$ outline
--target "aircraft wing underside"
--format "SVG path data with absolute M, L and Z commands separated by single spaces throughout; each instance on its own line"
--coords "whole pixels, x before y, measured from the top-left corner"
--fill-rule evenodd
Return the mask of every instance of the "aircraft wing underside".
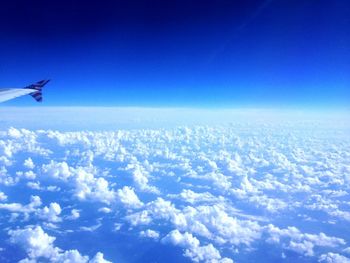
M 30 94 L 36 92 L 36 90 L 32 89 L 0 89 L 0 102 L 2 102 L 16 98 L 21 96 Z
M 40 81 L 30 85 L 23 88 L 13 88 L 15 89 L 10 88 L 0 89 L 0 103 L 6 101 L 22 96 L 27 95 L 31 95 L 36 101 L 41 102 L 42 100 L 42 88 L 50 81 L 48 80 L 42 80 Z

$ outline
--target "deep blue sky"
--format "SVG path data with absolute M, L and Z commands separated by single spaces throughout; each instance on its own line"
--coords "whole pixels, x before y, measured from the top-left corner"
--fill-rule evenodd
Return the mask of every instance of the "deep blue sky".
M 44 98 L 44 105 L 151 106 L 240 107 L 298 107 L 349 108 L 350 96 L 350 0 L 326 0 L 243 1 L 223 0 L 135 1 L 35 1 L 1 1 L 0 9 L 0 87 L 22 86 L 44 78 L 51 78 L 52 82 L 47 86 Z M 11 101 L 6 105 L 34 105 L 30 97 Z

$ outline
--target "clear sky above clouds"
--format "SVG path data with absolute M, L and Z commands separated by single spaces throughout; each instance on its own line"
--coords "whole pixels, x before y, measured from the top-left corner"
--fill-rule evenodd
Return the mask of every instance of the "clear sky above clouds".
M 52 82 L 45 88 L 44 103 L 48 106 L 121 106 L 258 107 L 348 108 L 350 95 L 350 2 L 338 0 L 332 1 L 225 1 L 221 0 L 185 1 L 68 1 L 22 1 L 17 0 L 0 3 L 0 87 L 20 87 L 44 78 L 51 78 Z M 29 96 L 8 102 L 3 105 L 34 105 Z

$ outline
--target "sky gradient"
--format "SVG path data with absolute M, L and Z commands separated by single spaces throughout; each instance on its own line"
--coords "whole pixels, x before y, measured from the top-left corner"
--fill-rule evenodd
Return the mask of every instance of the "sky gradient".
M 48 77 L 53 81 L 45 88 L 44 101 L 45 106 L 129 106 L 168 107 L 228 107 L 341 108 L 349 109 L 350 93 L 350 2 L 344 1 L 168 1 L 105 1 L 101 2 L 67 1 L 16 1 L 1 3 L 0 10 L 0 87 L 20 87 Z M 37 105 L 27 96 L 2 104 L 20 106 Z

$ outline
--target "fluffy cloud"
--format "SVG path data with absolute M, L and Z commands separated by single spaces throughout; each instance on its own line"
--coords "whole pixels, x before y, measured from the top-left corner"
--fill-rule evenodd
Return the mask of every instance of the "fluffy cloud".
M 44 232 L 42 228 L 39 226 L 37 227 L 30 227 L 22 229 L 11 230 L 7 233 L 10 235 L 10 241 L 13 243 L 18 244 L 24 248 L 29 258 L 34 259 L 42 257 L 49 259 L 56 258 L 59 253 L 59 249 L 53 246 L 53 244 L 55 237 L 50 236 Z
M 314 256 L 314 247 L 328 247 L 332 248 L 341 246 L 346 244 L 345 240 L 341 238 L 327 236 L 327 235 L 323 233 L 317 234 L 313 234 L 303 233 L 295 227 L 290 227 L 282 229 L 270 224 L 266 227 L 266 231 L 269 236 L 266 242 L 273 243 L 282 243 L 284 248 L 292 250 L 300 254 L 307 256 Z
M 78 250 L 70 250 L 64 251 L 59 248 L 54 246 L 55 237 L 50 236 L 46 233 L 43 230 L 39 225 L 35 227 L 28 227 L 21 229 L 11 230 L 7 231 L 10 236 L 10 241 L 15 244 L 19 245 L 26 251 L 28 258 L 21 260 L 21 262 L 30 262 L 39 260 L 43 258 L 49 260 L 50 262 L 65 263 L 69 262 L 80 263 L 90 263 L 95 262 L 106 263 L 110 262 L 103 259 L 103 254 L 99 252 L 93 259 L 89 261 L 89 257 L 81 255 Z
M 26 205 L 23 205 L 19 203 L 1 203 L 0 205 L 0 209 L 6 210 L 10 212 L 19 212 L 28 215 L 28 214 L 36 211 L 37 207 L 41 206 L 42 203 L 40 197 L 38 196 L 31 196 L 30 201 L 30 203 Z
M 349 140 L 345 132 L 318 123 L 300 124 L 280 123 L 272 125 L 265 123 L 258 127 L 255 122 L 218 126 L 199 126 L 168 129 L 143 129 L 94 132 L 90 131 L 64 132 L 45 130 L 33 131 L 12 128 L 6 131 L 0 131 L 0 183 L 3 187 L 0 193 L 0 209 L 9 213 L 3 213 L 2 222 L 4 228 L 11 229 L 15 221 L 18 226 L 27 220 L 38 221 L 60 233 L 75 231 L 93 232 L 99 234 L 108 229 L 116 235 L 129 231 L 131 236 L 147 238 L 182 247 L 186 256 L 194 261 L 231 261 L 220 256 L 223 252 L 233 258 L 240 252 L 248 253 L 256 249 L 270 260 L 260 244 L 265 240 L 274 248 L 293 251 L 285 256 L 297 254 L 313 261 L 318 260 L 328 262 L 345 261 L 346 249 L 350 234 L 344 226 L 349 221 L 350 191 Z M 74 250 L 60 251 L 55 254 L 61 260 L 87 262 L 87 257 Z M 32 196 L 30 203 L 22 204 L 18 200 Z M 103 262 L 101 254 L 96 254 L 93 262 Z M 20 193 L 19 198 L 13 198 L 13 192 Z M 57 249 L 51 241 L 50 249 Z M 26 260 L 37 260 L 29 256 Z
M 33 169 L 35 166 L 31 158 L 29 156 L 29 158 L 25 160 L 23 165 L 27 168 L 29 169 Z
M 65 162 L 56 162 L 52 161 L 48 164 L 44 164 L 42 167 L 42 175 L 53 179 L 58 181 L 62 181 L 66 183 L 68 187 L 74 188 L 74 194 L 78 199 L 85 200 L 90 200 L 97 201 L 109 204 L 115 200 L 115 192 L 110 189 L 108 181 L 102 177 L 95 177 L 90 167 L 76 167 L 78 168 L 71 167 Z
M 142 231 L 140 233 L 140 237 L 145 237 L 153 239 L 156 239 L 156 241 L 159 237 L 159 233 L 156 231 L 150 229 L 146 229 L 148 230 Z
M 49 164 L 44 164 L 42 167 L 42 171 L 44 175 L 44 176 L 48 176 L 59 180 L 67 180 L 72 174 L 69 165 L 65 162 L 56 162 L 52 160 L 51 161 Z
M 60 222 L 61 220 L 62 219 L 58 216 L 61 214 L 61 208 L 59 204 L 55 202 L 52 203 L 48 206 L 41 208 L 40 207 L 42 204 L 41 198 L 38 196 L 31 196 L 30 201 L 30 203 L 26 205 L 23 205 L 19 203 L 0 203 L 0 210 L 6 210 L 12 213 L 17 213 L 15 214 L 21 213 L 23 214 L 25 219 L 29 218 L 30 214 L 34 214 L 39 218 L 46 221 L 55 223 L 56 222 Z
M 111 261 L 109 261 L 105 259 L 104 260 L 103 253 L 99 252 L 88 262 L 91 263 L 111 263 Z
M 19 177 L 23 177 L 29 180 L 33 180 L 36 179 L 36 174 L 32 171 L 27 171 L 25 172 L 20 171 L 16 172 L 16 175 Z
M 117 194 L 118 197 L 121 203 L 122 203 L 128 207 L 133 208 L 138 208 L 142 206 L 143 204 L 139 199 L 132 188 L 126 186 L 121 189 L 118 189 Z
M 191 204 L 204 203 L 214 203 L 222 201 L 224 201 L 224 199 L 222 196 L 216 197 L 212 195 L 212 194 L 208 192 L 198 193 L 193 191 L 189 189 L 183 189 L 181 193 L 177 195 L 172 194 L 168 195 L 169 197 L 173 198 L 177 198 L 181 199 L 185 202 L 187 202 Z
M 78 198 L 82 200 L 89 199 L 109 204 L 115 200 L 115 192 L 109 188 L 109 184 L 107 180 L 101 177 L 96 178 L 93 174 L 88 172 L 81 168 L 77 168 L 76 175 L 74 179 L 75 194 Z
M 336 217 L 343 220 L 350 222 L 350 212 L 341 210 L 338 206 L 340 205 L 335 202 L 331 198 L 334 198 L 348 195 L 347 192 L 343 191 L 329 191 L 325 192 L 330 198 L 328 198 L 318 194 L 311 195 L 308 204 L 304 206 L 311 210 L 317 211 L 321 211 L 326 213 L 332 217 Z
M 78 219 L 80 217 L 80 213 L 79 210 L 75 209 L 72 209 L 71 211 L 71 215 L 67 216 L 67 219 L 74 220 Z
M 127 165 L 126 170 L 131 171 L 133 180 L 135 184 L 140 190 L 148 192 L 157 193 L 158 195 L 159 191 L 156 187 L 152 186 L 149 185 L 148 173 L 144 167 L 138 163 L 131 163 Z
M 0 193 L 0 201 L 6 201 L 7 199 L 7 195 L 5 193 L 1 192 Z
M 319 259 L 319 262 L 332 263 L 350 263 L 350 259 L 346 257 L 336 253 L 329 252 L 329 253 L 321 255 Z
M 160 219 L 169 221 L 173 225 L 180 230 L 189 231 L 198 235 L 214 240 L 219 243 L 230 243 L 236 245 L 243 244 L 248 245 L 256 239 L 260 238 L 261 232 L 261 227 L 255 222 L 247 220 L 240 220 L 235 217 L 230 217 L 225 211 L 224 206 L 218 205 L 210 206 L 186 207 L 182 210 L 177 209 L 172 203 L 161 198 L 158 199 L 146 205 L 146 209 L 128 216 L 126 218 L 131 224 L 136 225 L 148 224 L 154 220 L 158 220 Z
M 226 262 L 224 263 L 234 262 L 230 259 L 226 258 L 222 258 L 219 251 L 211 244 L 204 246 L 200 246 L 200 241 L 195 237 L 191 234 L 187 232 L 181 233 L 177 230 L 173 230 L 166 236 L 162 239 L 163 244 L 169 243 L 176 246 L 179 246 L 185 249 L 184 255 L 190 258 L 196 262 Z
M 37 141 L 37 133 L 35 132 L 24 129 L 20 129 L 10 128 L 6 133 L 0 136 L 0 155 L 4 155 L 9 158 L 13 158 L 18 152 L 26 152 L 41 156 L 48 156 L 51 152 L 51 151 L 40 146 L 40 145 Z M 1 140 L 2 138 L 6 140 Z
M 50 222 L 60 222 L 61 220 L 62 219 L 58 216 L 60 215 L 62 210 L 59 204 L 55 202 L 51 203 L 50 203 L 49 207 L 45 206 L 45 207 L 37 211 L 38 216 L 41 218 Z

